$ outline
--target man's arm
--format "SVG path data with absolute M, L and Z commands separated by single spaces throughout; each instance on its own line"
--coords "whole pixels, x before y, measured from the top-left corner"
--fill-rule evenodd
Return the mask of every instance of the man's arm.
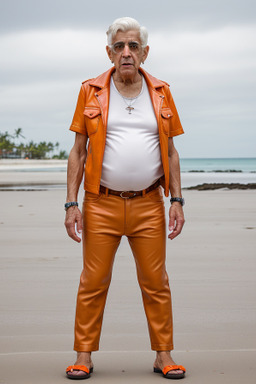
M 66 202 L 71 202 L 77 201 L 78 191 L 82 180 L 84 169 L 84 164 L 86 160 L 87 153 L 86 148 L 87 140 L 87 136 L 76 132 L 75 144 L 71 150 L 68 160 L 67 177 L 67 195 Z M 80 234 L 82 230 L 82 215 L 80 211 L 77 206 L 71 206 L 66 212 L 65 225 L 68 235 L 75 241 L 79 242 L 82 240 L 76 234 L 75 228 L 75 224 L 77 224 L 77 230 Z
M 181 191 L 180 168 L 179 156 L 177 151 L 174 146 L 173 139 L 169 137 L 168 142 L 168 151 L 169 165 L 170 187 L 170 192 L 172 197 L 182 197 Z M 185 222 L 183 210 L 182 205 L 178 202 L 173 202 L 169 210 L 169 231 L 171 232 L 168 236 L 171 240 L 180 234 L 181 231 Z

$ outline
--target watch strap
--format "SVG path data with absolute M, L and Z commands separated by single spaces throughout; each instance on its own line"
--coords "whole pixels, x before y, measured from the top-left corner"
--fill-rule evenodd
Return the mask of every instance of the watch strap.
M 65 203 L 64 207 L 65 211 L 67 211 L 69 207 L 70 208 L 72 206 L 78 206 L 78 202 L 67 202 L 69 203 Z
M 176 202 L 178 202 L 182 205 L 180 206 L 184 206 L 185 202 L 184 198 L 176 197 L 172 197 L 170 200 L 171 203 Z

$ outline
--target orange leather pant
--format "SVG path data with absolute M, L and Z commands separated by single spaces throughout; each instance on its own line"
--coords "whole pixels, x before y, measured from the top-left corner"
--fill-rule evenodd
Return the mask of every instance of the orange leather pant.
M 135 259 L 138 281 L 141 289 L 144 307 L 147 319 L 151 344 L 151 349 L 159 351 L 173 349 L 172 330 L 172 313 L 171 296 L 167 272 L 165 266 L 166 243 L 165 214 L 161 186 L 143 196 L 128 199 L 124 199 L 118 196 L 103 194 L 97 195 L 86 191 L 83 206 L 83 250 L 84 266 L 81 276 L 77 299 L 74 351 L 93 351 L 98 350 L 104 310 L 108 290 L 111 279 L 113 261 L 122 236 L 126 234 Z

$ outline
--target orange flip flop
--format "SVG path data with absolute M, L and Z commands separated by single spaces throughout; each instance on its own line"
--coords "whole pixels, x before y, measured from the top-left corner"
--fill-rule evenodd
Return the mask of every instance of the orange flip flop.
M 163 368 L 163 370 L 154 367 L 154 372 L 157 373 L 162 373 L 165 378 L 170 379 L 181 379 L 185 377 L 185 374 L 186 370 L 183 366 L 179 365 L 168 365 Z M 181 370 L 184 372 L 180 373 L 172 373 L 169 371 L 173 371 L 176 370 Z
M 89 370 L 85 365 L 73 365 L 66 368 L 66 374 L 69 379 L 78 380 L 86 379 L 90 378 L 90 374 L 93 372 L 93 368 L 92 366 Z M 85 373 L 82 375 L 70 375 L 69 372 L 73 372 L 74 371 L 82 371 Z

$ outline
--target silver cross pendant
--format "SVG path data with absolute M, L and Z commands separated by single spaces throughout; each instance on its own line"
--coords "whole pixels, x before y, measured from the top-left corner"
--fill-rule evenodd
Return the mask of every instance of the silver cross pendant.
M 131 111 L 135 109 L 134 108 L 130 106 L 129 106 L 125 108 L 127 109 L 126 110 L 130 111 L 129 112 L 130 115 L 131 113 Z

